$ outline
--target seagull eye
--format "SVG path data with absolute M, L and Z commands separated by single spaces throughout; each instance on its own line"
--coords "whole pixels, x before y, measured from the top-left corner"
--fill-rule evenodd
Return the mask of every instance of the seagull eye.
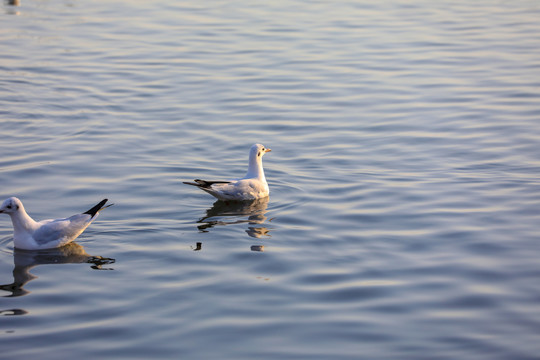
M 7 208 L 10 209 L 13 207 L 10 205 L 8 205 Z

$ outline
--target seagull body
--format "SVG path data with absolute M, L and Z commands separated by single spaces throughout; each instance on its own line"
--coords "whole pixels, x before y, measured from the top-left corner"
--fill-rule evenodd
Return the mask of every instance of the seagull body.
M 59 219 L 52 219 L 36 222 L 27 214 L 21 201 L 15 197 L 11 197 L 4 201 L 0 209 L 0 213 L 7 213 L 11 218 L 14 229 L 14 244 L 15 248 L 27 250 L 35 250 L 55 248 L 68 244 L 78 237 L 90 224 L 97 216 L 100 211 L 112 205 L 112 204 L 105 206 L 107 199 L 105 199 L 87 211 L 67 218 Z
M 262 156 L 267 152 L 272 151 L 260 144 L 255 144 L 250 149 L 248 170 L 246 174 L 243 178 L 226 181 L 209 181 L 197 179 L 192 182 L 183 182 L 186 184 L 195 186 L 221 200 L 228 201 L 248 201 L 268 197 L 269 193 L 269 188 L 264 173 L 262 162 Z

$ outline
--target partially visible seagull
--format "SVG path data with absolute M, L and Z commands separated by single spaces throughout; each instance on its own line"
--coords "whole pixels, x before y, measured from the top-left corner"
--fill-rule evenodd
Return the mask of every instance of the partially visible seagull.
M 67 218 L 51 220 L 45 220 L 38 222 L 34 221 L 26 212 L 21 201 L 15 197 L 10 197 L 4 201 L 0 208 L 0 213 L 7 213 L 11 218 L 14 229 L 14 244 L 15 248 L 27 250 L 36 250 L 54 248 L 60 247 L 71 242 L 79 236 L 90 224 L 97 216 L 100 211 L 112 205 L 113 204 L 105 205 L 109 199 L 105 199 L 87 211 Z
M 250 148 L 248 170 L 246 174 L 243 178 L 226 181 L 209 181 L 197 179 L 192 182 L 183 182 L 186 184 L 196 186 L 202 190 L 207 192 L 220 200 L 229 201 L 242 201 L 253 200 L 263 198 L 269 196 L 269 188 L 264 173 L 262 162 L 263 155 L 271 150 L 260 144 L 255 144 Z

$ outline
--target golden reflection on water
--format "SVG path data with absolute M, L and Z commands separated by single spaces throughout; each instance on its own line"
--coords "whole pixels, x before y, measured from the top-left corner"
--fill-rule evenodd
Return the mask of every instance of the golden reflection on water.
M 271 229 L 266 226 L 262 226 L 268 221 L 266 216 L 269 198 L 268 197 L 248 202 L 233 202 L 217 200 L 212 207 L 206 210 L 206 215 L 198 220 L 198 229 L 202 232 L 207 232 L 218 226 L 248 224 L 245 231 L 249 237 L 258 239 L 271 237 L 270 233 Z M 253 251 L 264 251 L 264 246 L 260 245 L 254 245 L 249 248 Z M 202 249 L 202 243 L 197 243 L 197 246 L 193 250 L 197 251 Z

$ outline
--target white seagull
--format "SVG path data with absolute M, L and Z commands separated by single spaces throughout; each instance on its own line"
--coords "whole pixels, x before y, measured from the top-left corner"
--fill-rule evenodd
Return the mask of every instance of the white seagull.
M 263 155 L 271 150 L 260 144 L 255 144 L 250 148 L 248 170 L 246 174 L 243 178 L 226 181 L 208 181 L 197 179 L 192 182 L 183 182 L 186 184 L 196 186 L 202 190 L 207 192 L 220 200 L 229 201 L 248 201 L 268 197 L 269 193 L 269 188 L 264 173 L 262 162 Z
M 67 218 L 51 220 L 43 220 L 39 222 L 34 221 L 26 212 L 21 201 L 15 197 L 10 197 L 4 201 L 0 208 L 0 213 L 7 213 L 11 218 L 14 229 L 14 244 L 15 248 L 27 250 L 36 250 L 54 248 L 60 247 L 71 242 L 79 236 L 90 224 L 97 216 L 100 211 L 112 205 L 112 204 L 105 206 L 107 199 L 105 199 L 87 211 Z

